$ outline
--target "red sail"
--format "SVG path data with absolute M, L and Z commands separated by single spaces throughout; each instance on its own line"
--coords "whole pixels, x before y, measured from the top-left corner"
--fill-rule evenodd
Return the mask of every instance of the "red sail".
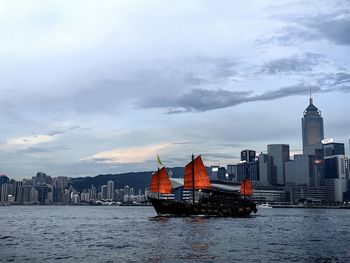
M 165 167 L 163 167 L 152 175 L 150 187 L 150 191 L 154 193 L 158 193 L 158 192 L 162 194 L 171 194 L 171 184 Z
M 244 179 L 241 184 L 240 193 L 243 195 L 247 196 L 251 196 L 253 194 L 252 189 L 252 185 L 250 180 L 248 179 Z
M 210 179 L 208 175 L 205 167 L 202 161 L 201 156 L 198 156 L 198 157 L 194 159 L 194 161 L 187 164 L 185 168 L 184 183 L 184 188 L 185 190 L 189 190 L 193 189 L 193 181 L 192 172 L 193 162 L 194 164 L 194 185 L 196 190 L 205 189 L 210 189 L 211 187 Z

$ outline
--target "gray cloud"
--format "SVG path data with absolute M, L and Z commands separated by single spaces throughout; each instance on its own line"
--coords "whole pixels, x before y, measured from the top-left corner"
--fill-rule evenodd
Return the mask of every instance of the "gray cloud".
M 293 45 L 300 41 L 312 41 L 317 40 L 322 38 L 322 37 L 318 31 L 317 33 L 317 31 L 304 26 L 298 25 L 294 25 L 292 26 L 287 26 L 276 32 L 271 36 L 267 37 L 263 36 L 256 40 L 255 43 L 258 45 L 268 45 L 272 43 L 275 43 L 282 46 L 288 46 Z
M 348 93 L 350 93 L 350 85 L 346 86 L 342 86 L 340 88 L 339 86 L 337 90 L 341 92 Z
M 193 89 L 188 93 L 182 95 L 176 98 L 167 98 L 167 100 L 161 99 L 159 104 L 157 99 L 146 102 L 142 105 L 145 108 L 167 108 L 169 113 L 199 112 L 203 112 L 222 108 L 231 107 L 244 103 L 259 101 L 269 101 L 283 98 L 293 96 L 305 95 L 309 93 L 309 87 L 301 83 L 294 85 L 280 88 L 280 89 L 269 91 L 259 94 L 255 94 L 251 91 L 245 92 L 240 92 L 224 90 L 219 89 L 219 90 Z M 337 86 L 338 79 L 345 79 L 343 74 L 337 75 L 337 73 L 334 77 L 333 83 L 328 87 L 313 86 L 312 89 L 313 93 L 323 93 L 335 91 L 342 92 L 349 92 L 348 86 Z
M 197 57 L 190 59 L 186 63 L 191 65 L 188 73 L 185 73 L 184 79 L 185 83 L 192 85 L 201 85 L 219 81 L 224 80 L 228 78 L 233 77 L 238 75 L 237 71 L 237 67 L 239 63 L 238 59 L 234 58 L 229 58 L 221 57 L 217 58 L 209 57 Z
M 248 101 L 250 92 L 233 92 L 225 90 L 210 90 L 195 88 L 197 89 L 193 89 L 188 93 L 184 94 L 176 98 L 154 99 L 143 102 L 141 106 L 145 108 L 169 108 L 169 113 L 180 113 L 188 111 L 205 111 L 238 105 L 240 103 Z
M 34 153 L 47 153 L 51 152 L 60 151 L 68 149 L 67 147 L 63 146 L 56 146 L 52 147 L 29 147 L 25 149 L 21 150 L 18 150 L 18 152 L 23 153 L 29 153 L 27 154 Z
M 241 157 L 232 154 L 216 153 L 203 153 L 203 156 L 208 159 L 220 160 L 221 159 L 236 159 Z
M 324 89 L 331 91 L 334 90 L 338 90 L 342 91 L 346 90 L 346 86 L 350 83 L 350 74 L 346 72 L 337 72 L 339 73 L 327 74 L 326 74 L 320 77 L 316 80 L 317 85 L 324 86 Z
M 327 63 L 327 59 L 322 55 L 314 53 L 304 53 L 306 54 L 291 56 L 293 57 L 272 60 L 262 66 L 261 72 L 269 74 L 288 73 L 294 73 L 307 72 L 312 71 L 315 66 L 322 64 Z
M 308 25 L 312 28 L 316 29 L 319 34 L 323 37 L 339 45 L 350 45 L 350 20 L 349 18 L 337 19 L 325 21 L 316 18 Z
M 79 130 L 78 129 L 84 130 L 83 128 L 77 125 L 73 125 L 73 126 L 68 127 L 64 129 L 61 129 L 53 130 L 47 133 L 47 135 L 51 136 L 60 135 L 65 133 L 69 131 Z
M 326 4 L 327 8 L 321 12 L 315 14 L 305 13 L 308 15 L 300 15 L 300 13 L 288 14 L 281 15 L 279 14 L 273 17 L 273 19 L 277 19 L 288 23 L 288 25 L 283 27 L 272 34 L 272 36 L 261 36 L 255 43 L 259 45 L 264 45 L 274 43 L 283 46 L 289 46 L 305 41 L 313 41 L 322 39 L 326 39 L 338 45 L 350 45 L 350 5 L 349 1 L 333 1 Z
M 304 95 L 309 93 L 309 87 L 304 85 L 305 84 L 298 84 L 293 86 L 285 87 L 272 91 L 268 91 L 260 95 L 258 95 L 251 97 L 251 101 L 267 101 L 274 100 L 286 97 L 298 95 Z M 312 87 L 313 93 L 318 93 L 324 91 L 319 87 Z

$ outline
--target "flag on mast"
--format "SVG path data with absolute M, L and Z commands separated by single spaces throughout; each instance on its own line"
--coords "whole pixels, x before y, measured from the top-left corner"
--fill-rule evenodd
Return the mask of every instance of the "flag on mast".
M 157 155 L 157 162 L 158 166 L 162 166 L 163 165 L 158 154 Z

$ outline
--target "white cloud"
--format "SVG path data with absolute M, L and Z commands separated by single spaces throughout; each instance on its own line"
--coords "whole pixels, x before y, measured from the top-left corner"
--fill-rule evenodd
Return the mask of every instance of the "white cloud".
M 51 135 L 44 134 L 40 135 L 33 135 L 21 137 L 14 138 L 7 140 L 4 144 L 0 145 L 0 149 L 12 151 L 15 150 L 24 150 L 34 146 L 43 144 L 51 142 L 56 140 L 59 137 L 56 135 Z
M 138 147 L 119 148 L 107 151 L 100 152 L 88 157 L 81 159 L 83 161 L 94 161 L 98 163 L 106 163 L 110 164 L 117 163 L 123 164 L 132 163 L 141 163 L 151 159 L 155 157 L 157 153 L 163 153 L 168 151 L 172 147 L 177 147 L 173 144 L 165 143 L 163 144 L 157 144 Z

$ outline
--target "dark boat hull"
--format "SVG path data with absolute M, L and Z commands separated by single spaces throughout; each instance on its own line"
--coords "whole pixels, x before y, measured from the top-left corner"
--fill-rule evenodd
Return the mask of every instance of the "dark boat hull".
M 257 213 L 256 204 L 252 200 L 243 198 L 230 203 L 201 202 L 195 203 L 195 204 L 166 199 L 160 199 L 149 197 L 151 203 L 156 211 L 158 215 L 188 216 L 194 215 L 215 216 L 240 217 L 245 217 L 249 216 L 252 212 Z

